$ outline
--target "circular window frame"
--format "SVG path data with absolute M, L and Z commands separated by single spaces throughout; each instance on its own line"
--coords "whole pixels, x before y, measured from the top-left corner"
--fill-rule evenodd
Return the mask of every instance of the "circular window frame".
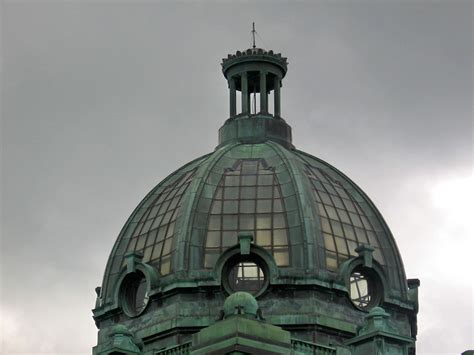
M 260 296 L 266 292 L 269 286 L 270 282 L 270 270 L 267 264 L 264 259 L 259 256 L 252 253 L 248 255 L 237 254 L 230 257 L 225 263 L 222 269 L 221 280 L 222 285 L 227 294 L 229 295 L 233 294 L 238 291 L 233 288 L 229 279 L 232 269 L 240 263 L 248 262 L 253 263 L 263 271 L 264 281 L 259 290 L 252 295 L 256 298 Z
M 126 315 L 132 318 L 137 317 L 143 313 L 146 309 L 149 303 L 150 283 L 145 273 L 139 270 L 135 271 L 126 275 L 122 281 L 119 292 L 120 298 L 120 304 L 122 309 Z M 129 288 L 137 284 L 137 288 L 134 292 L 136 293 L 141 284 L 142 280 L 146 281 L 145 282 L 146 288 L 143 299 L 143 306 L 138 310 L 130 305 L 130 301 L 128 297 Z
M 348 275 L 346 285 L 347 283 L 348 296 L 351 303 L 357 309 L 365 312 L 369 312 L 373 308 L 380 305 L 383 297 L 383 283 L 380 277 L 377 272 L 373 269 L 362 265 L 357 265 L 350 271 Z M 362 275 L 367 282 L 368 293 L 370 293 L 370 300 L 366 307 L 360 307 L 353 299 L 351 293 L 351 278 L 354 273 L 358 273 Z

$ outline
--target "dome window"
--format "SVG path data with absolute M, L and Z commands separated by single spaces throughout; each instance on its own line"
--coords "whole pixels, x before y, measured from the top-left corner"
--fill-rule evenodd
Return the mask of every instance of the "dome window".
M 196 170 L 193 169 L 176 178 L 173 182 L 161 188 L 160 192 L 155 194 L 156 196 L 153 202 L 147 207 L 133 231 L 132 238 L 128 239 L 127 252 L 139 252 L 143 253 L 144 257 L 143 261 L 155 265 L 163 276 L 171 273 L 171 258 L 173 251 L 172 245 L 175 234 L 175 227 L 178 214 L 186 191 L 194 178 Z
M 148 303 L 148 283 L 146 278 L 144 274 L 140 271 L 136 271 L 136 272 L 129 274 L 123 281 L 121 289 L 122 307 L 124 311 L 128 316 L 133 317 L 140 315 L 144 310 Z
M 380 283 L 374 272 L 370 269 L 360 267 L 356 267 L 352 272 L 349 278 L 349 293 L 352 303 L 358 308 L 362 310 L 369 310 L 380 303 L 381 296 Z
M 217 258 L 227 249 L 237 243 L 237 237 L 240 232 L 252 233 L 255 237 L 256 244 L 266 249 L 273 255 L 278 266 L 283 267 L 290 265 L 289 240 L 288 236 L 289 231 L 286 212 L 278 180 L 273 167 L 268 166 L 264 159 L 242 159 L 235 162 L 232 168 L 227 168 L 222 176 L 214 194 L 208 219 L 208 229 L 205 242 L 206 248 L 204 262 L 205 269 L 214 267 Z
M 374 249 L 374 256 L 378 262 L 385 265 L 385 261 L 376 232 L 376 229 L 363 209 L 347 188 L 320 169 L 308 164 L 306 166 L 306 173 L 311 183 L 314 198 L 317 206 L 320 219 L 321 232 L 323 236 L 326 256 L 326 265 L 329 270 L 336 271 L 338 266 L 346 260 L 357 255 L 355 249 L 362 244 L 371 245 Z
M 249 293 L 256 297 L 260 296 L 269 287 L 269 268 L 266 261 L 258 255 L 250 251 L 251 248 L 249 236 L 242 235 L 239 236 L 240 242 L 240 250 L 239 254 L 235 254 L 228 258 L 227 259 L 222 270 L 222 276 L 221 278 L 223 287 L 228 294 L 232 294 L 236 292 L 244 291 Z
M 241 261 L 234 266 L 230 271 L 228 276 L 228 280 L 230 288 L 235 292 L 240 291 L 245 291 L 250 293 L 254 295 L 261 290 L 265 283 L 265 275 L 262 269 L 257 264 L 252 261 Z

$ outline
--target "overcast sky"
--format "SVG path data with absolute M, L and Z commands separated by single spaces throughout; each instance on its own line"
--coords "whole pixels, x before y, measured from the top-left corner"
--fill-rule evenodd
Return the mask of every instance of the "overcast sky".
M 473 346 L 473 319 L 473 127 L 473 2 L 464 1 L 393 1 L 231 2 L 50 1 L 2 1 L 2 42 L 2 221 L 1 288 L 2 354 L 32 353 L 89 353 L 96 342 L 97 330 L 90 314 L 109 254 L 119 231 L 131 212 L 148 191 L 169 173 L 198 156 L 213 150 L 217 143 L 217 130 L 228 116 L 227 86 L 219 64 L 227 54 L 249 47 L 251 23 L 256 21 L 258 46 L 279 51 L 289 58 L 289 70 L 282 87 L 282 115 L 292 127 L 295 147 L 328 161 L 352 178 L 375 202 L 392 230 L 404 260 L 407 277 L 421 279 L 418 354 L 457 354 Z

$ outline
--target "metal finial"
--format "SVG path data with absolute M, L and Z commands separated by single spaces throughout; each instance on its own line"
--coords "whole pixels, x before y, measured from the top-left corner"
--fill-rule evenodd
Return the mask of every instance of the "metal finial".
M 255 32 L 256 34 L 255 28 L 255 24 L 253 21 L 252 28 L 252 32 L 253 44 L 253 48 L 256 48 L 255 39 Z

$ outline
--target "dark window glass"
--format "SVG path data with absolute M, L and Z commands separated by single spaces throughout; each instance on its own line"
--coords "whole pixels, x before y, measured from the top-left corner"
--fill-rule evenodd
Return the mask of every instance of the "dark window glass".
M 332 234 L 332 230 L 328 219 L 321 217 L 321 221 L 322 231 L 327 233 Z
M 352 256 L 356 256 L 358 255 L 356 251 L 355 250 L 358 246 L 356 242 L 352 240 L 346 240 L 349 250 L 350 255 Z
M 263 185 L 273 185 L 273 176 L 271 175 L 260 175 L 258 178 L 258 185 L 262 186 Z
M 289 254 L 287 249 L 275 249 L 273 253 L 275 260 L 276 264 L 282 266 L 288 266 L 289 264 Z
M 287 230 L 285 229 L 275 229 L 273 230 L 274 244 L 276 246 L 286 246 L 288 245 L 288 241 Z
M 344 234 L 347 239 L 352 240 L 356 240 L 354 229 L 352 225 L 347 224 L 343 224 Z
M 336 212 L 336 209 L 330 206 L 326 206 L 326 210 L 328 217 L 334 220 L 338 220 L 339 218 Z
M 369 243 L 367 237 L 366 231 L 365 230 L 361 228 L 355 227 L 354 229 L 356 233 L 357 239 L 361 244 L 367 244 Z
M 347 210 L 351 212 L 357 212 L 357 210 L 355 208 L 354 204 L 352 203 L 353 202 L 347 199 L 345 199 L 343 200 L 345 207 L 346 205 Z
M 217 231 L 209 231 L 207 235 L 206 243 L 206 247 L 218 247 L 220 244 L 220 237 L 221 233 Z
M 345 210 L 337 209 L 337 212 L 341 221 L 341 222 L 349 224 L 351 224 L 351 221 L 348 214 Z
M 218 214 L 222 213 L 222 202 L 218 200 L 215 200 L 212 205 L 211 214 Z
M 149 261 L 152 253 L 152 251 L 153 247 L 149 247 L 145 248 L 145 249 L 143 253 L 144 254 L 144 258 L 148 259 Z
M 166 232 L 166 238 L 171 238 L 171 237 L 174 233 L 174 231 L 175 223 L 172 223 L 168 225 L 168 228 Z M 176 218 L 173 218 L 173 222 L 175 219 Z
M 141 235 L 138 239 L 136 247 L 137 250 L 143 250 L 144 246 L 145 246 L 146 236 L 147 235 Z
M 126 312 L 130 316 L 135 316 L 141 313 L 145 308 L 148 302 L 148 286 L 147 281 L 144 275 L 140 272 L 136 272 L 136 273 L 128 275 L 124 280 L 122 288 L 122 296 L 125 303 L 123 306 Z
M 239 192 L 238 188 L 234 187 L 226 187 L 224 191 L 224 198 L 225 200 L 234 199 L 238 199 L 238 192 Z
M 373 229 L 367 217 L 363 215 L 360 215 L 360 217 L 364 226 L 365 229 L 367 230 L 371 230 Z
M 257 173 L 257 160 L 243 160 L 242 163 L 241 167 L 241 171 L 242 175 L 256 175 Z
M 164 243 L 163 248 L 162 255 L 168 255 L 170 253 L 171 249 L 171 244 L 172 240 L 170 239 L 166 239 Z
M 220 230 L 221 228 L 221 216 L 217 215 L 216 216 L 212 215 L 209 218 L 209 222 L 208 229 L 211 230 Z
M 255 187 L 242 187 L 241 190 L 241 198 L 244 199 L 255 199 L 256 189 Z
M 239 176 L 226 176 L 225 181 L 225 186 L 239 186 Z
M 169 273 L 171 268 L 171 263 L 170 256 L 166 257 L 163 257 L 162 260 L 160 267 L 160 271 L 162 275 L 165 275 Z
M 222 234 L 222 246 L 225 248 L 227 248 L 237 244 L 237 234 L 233 231 L 223 231 Z
M 272 208 L 272 200 L 258 200 L 257 203 L 257 213 L 270 213 Z
M 267 229 L 271 228 L 271 224 L 272 216 L 271 214 L 259 214 L 256 219 L 257 225 L 257 229 Z
M 283 212 L 283 205 L 281 199 L 277 199 L 276 196 L 273 200 L 273 212 Z
M 334 238 L 331 234 L 325 233 L 323 233 L 325 244 L 326 249 L 332 252 L 336 252 L 336 246 L 335 248 Z
M 154 229 L 160 226 L 162 220 L 162 216 L 156 216 L 154 220 L 152 225 L 150 229 Z
M 280 190 L 279 186 L 275 186 L 273 192 L 273 198 L 279 198 L 281 197 Z
M 258 197 L 259 199 L 272 198 L 272 193 L 273 189 L 271 187 L 265 186 L 259 186 L 258 189 Z
M 217 250 L 207 249 L 206 254 L 204 267 L 207 268 L 213 268 L 220 254 Z
M 239 230 L 251 230 L 255 229 L 255 216 L 251 214 L 241 214 L 239 217 Z
M 242 186 L 253 186 L 257 185 L 257 176 L 255 175 L 249 175 L 245 176 L 242 176 L 241 178 Z
M 341 223 L 338 222 L 334 220 L 331 220 L 331 225 L 333 233 L 333 234 L 340 237 L 344 237 L 344 235 Z
M 319 196 L 320 196 L 323 203 L 328 206 L 332 206 L 333 205 L 331 199 L 330 199 L 328 194 L 323 192 L 319 192 Z
M 326 254 L 326 264 L 328 269 L 333 269 L 333 270 L 337 269 L 338 265 L 337 254 L 333 252 L 327 251 Z
M 285 217 L 283 213 L 279 213 L 277 214 L 273 214 L 273 228 L 285 228 L 286 226 L 286 222 Z
M 335 240 L 337 251 L 339 254 L 343 254 L 346 256 L 348 256 L 348 251 L 347 247 L 346 242 L 343 238 L 335 237 Z
M 237 230 L 238 228 L 238 220 L 237 215 L 223 215 L 223 219 L 222 228 L 224 230 Z
M 238 212 L 238 201 L 224 201 L 223 208 L 223 213 L 226 214 L 234 214 Z
M 362 228 L 363 226 L 358 214 L 357 214 L 350 212 L 349 214 L 352 222 L 356 227 L 360 227 Z
M 161 242 L 157 242 L 159 243 L 156 243 L 153 249 L 152 255 L 151 258 L 152 260 L 156 260 L 156 259 L 160 258 L 161 254 L 162 247 L 163 243 Z
M 332 200 L 334 204 L 334 206 L 340 209 L 345 209 L 345 207 L 342 201 L 342 199 L 336 196 L 332 196 Z
M 256 232 L 257 238 L 257 239 L 256 243 L 261 246 L 264 247 L 266 247 L 271 246 L 272 242 L 272 231 L 270 230 L 260 230 Z
M 241 200 L 240 203 L 240 213 L 255 213 L 255 200 Z

